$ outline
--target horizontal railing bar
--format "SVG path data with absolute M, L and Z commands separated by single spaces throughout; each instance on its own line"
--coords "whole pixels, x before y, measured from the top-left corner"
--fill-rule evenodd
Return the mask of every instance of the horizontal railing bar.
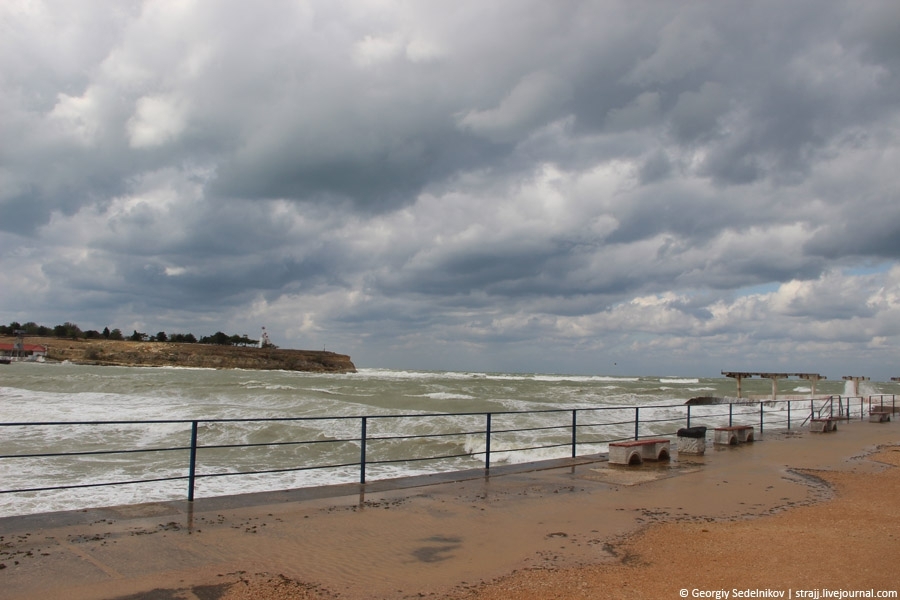
M 251 444 L 231 444 L 209 445 L 197 445 L 196 449 L 217 449 L 240 448 L 266 447 L 273 446 L 281 446 L 336 443 L 359 442 L 359 438 L 337 438 L 337 439 L 282 442 L 255 443 Z
M 434 460 L 439 460 L 455 458 L 470 457 L 474 454 L 472 453 L 464 453 L 460 454 L 439 455 L 426 457 L 416 457 L 400 459 L 367 460 L 367 465 L 384 464 L 392 464 L 404 462 L 416 462 Z
M 415 439 L 449 437 L 475 435 L 483 435 L 487 432 L 484 430 L 477 431 L 471 431 L 455 432 L 430 434 L 410 435 L 382 436 L 367 436 L 367 441 L 390 441 L 410 439 Z
M 190 447 L 172 447 L 169 448 L 131 449 L 115 450 L 93 451 L 82 451 L 62 453 L 51 453 L 0 455 L 0 459 L 42 458 L 47 457 L 93 456 L 98 455 L 129 454 L 175 451 L 183 451 L 190 450 Z
M 683 421 L 684 417 L 676 419 L 672 418 L 654 419 L 649 419 L 641 418 L 640 421 L 641 424 L 654 423 L 661 423 L 670 422 Z M 758 412 L 757 415 L 758 417 Z
M 156 478 L 140 480 L 130 480 L 101 483 L 79 484 L 50 487 L 27 488 L 8 490 L 0 490 L 0 494 L 48 491 L 100 487 L 118 485 L 126 485 L 146 483 L 153 483 L 169 481 L 174 481 L 187 479 L 187 476 L 174 476 L 172 477 Z
M 79 425 L 135 425 L 158 424 L 190 424 L 193 420 L 145 420 L 135 421 L 131 420 L 125 421 L 107 421 L 97 420 L 95 421 L 52 421 L 30 422 L 0 422 L 0 427 L 39 426 L 56 426 Z
M 345 463 L 286 468 L 255 471 L 245 471 L 196 474 L 195 479 L 205 478 L 220 477 L 236 475 L 274 474 L 278 473 L 304 471 L 322 469 L 334 469 L 348 467 L 355 467 L 359 464 L 355 462 L 351 463 Z
M 633 418 L 626 421 L 616 421 L 610 422 L 603 425 L 611 425 L 609 426 L 618 425 L 631 425 L 635 422 Z
M 221 418 L 181 419 L 135 420 L 56 421 L 14 422 L 0 422 L 0 427 L 33 426 L 88 425 L 133 425 L 156 424 L 182 424 L 189 425 L 195 421 L 205 424 L 216 423 L 279 422 L 294 422 L 349 420 L 358 420 L 362 418 L 375 419 L 393 419 L 435 417 L 484 416 L 485 411 L 478 412 L 442 413 L 425 413 L 359 415 L 303 417 Z M 600 407 L 545 409 L 525 411 L 490 411 L 493 416 L 532 414 L 563 413 L 597 411 L 629 410 L 634 408 L 627 406 L 604 406 Z M 669 408 L 685 407 L 684 404 L 669 404 L 665 405 L 641 405 L 640 409 Z
M 513 429 L 492 429 L 492 434 L 511 433 L 557 430 L 571 430 L 571 423 L 563 425 L 556 425 L 548 426 Z
M 563 443 L 551 444 L 538 446 L 507 448 L 496 449 L 492 447 L 492 454 L 502 453 L 521 452 L 535 450 L 549 449 L 562 447 L 571 448 L 571 442 L 565 442 Z
M 15 422 L 0 422 L 0 427 L 35 426 L 88 425 L 133 425 L 156 424 L 180 424 L 189 425 L 196 421 L 205 424 L 263 422 L 298 422 L 348 420 L 358 420 L 364 417 L 371 419 L 388 419 L 434 417 L 477 416 L 483 416 L 485 412 L 465 412 L 461 413 L 420 413 L 398 414 L 307 417 L 272 417 L 250 418 L 208 418 L 196 419 L 132 420 L 57 421 Z M 535 413 L 558 412 L 570 412 L 570 409 L 546 409 L 535 411 L 525 411 L 530 414 Z M 506 411 L 493 414 L 522 414 L 515 411 Z
M 607 443 L 607 444 L 611 443 L 627 441 L 633 441 L 635 436 L 631 435 L 630 436 L 614 438 L 609 440 L 605 442 L 599 442 L 602 443 Z M 646 436 L 641 436 L 644 437 L 648 437 Z
M 579 421 L 576 426 L 579 430 L 582 428 L 601 427 L 605 427 L 615 425 L 633 425 L 634 421 L 632 420 L 624 422 L 604 423 L 583 423 Z M 643 423 L 643 419 L 640 421 Z M 568 427 L 571 428 L 571 425 Z
M 350 420 L 358 420 L 361 416 L 281 417 L 237 418 L 211 418 L 187 419 L 139 420 L 105 420 L 83 421 L 54 421 L 32 422 L 0 422 L 0 426 L 47 426 L 70 425 L 133 425 L 156 424 L 182 424 L 189 425 L 196 421 L 203 423 L 234 423 L 257 422 L 292 422 Z M 439 416 L 447 413 L 433 413 L 426 416 Z M 377 415 L 381 417 L 386 417 L 391 415 Z M 476 415 L 482 413 L 471 413 Z M 405 415 L 393 415 L 397 416 L 407 416 Z
M 607 444 L 620 441 L 633 439 L 633 437 L 628 437 L 630 438 L 594 439 L 583 440 L 579 437 L 578 445 L 588 445 Z

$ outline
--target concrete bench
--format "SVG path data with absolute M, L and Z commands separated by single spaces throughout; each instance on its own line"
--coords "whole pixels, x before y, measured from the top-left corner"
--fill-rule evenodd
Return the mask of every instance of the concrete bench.
M 641 465 L 644 460 L 652 460 L 656 461 L 669 460 L 670 456 L 669 440 L 661 438 L 618 442 L 609 443 L 609 460 L 610 464 L 633 465 Z
M 734 426 L 714 428 L 714 443 L 721 445 L 735 445 L 741 443 L 748 443 L 754 441 L 754 427 L 744 425 L 740 426 Z
M 892 410 L 886 408 L 884 409 L 871 409 L 869 415 L 869 422 L 880 423 L 885 422 L 889 422 L 891 416 Z
M 841 419 L 830 417 L 825 417 L 821 418 L 814 418 L 810 420 L 810 432 L 817 432 L 821 433 L 835 431 L 837 430 L 837 421 Z

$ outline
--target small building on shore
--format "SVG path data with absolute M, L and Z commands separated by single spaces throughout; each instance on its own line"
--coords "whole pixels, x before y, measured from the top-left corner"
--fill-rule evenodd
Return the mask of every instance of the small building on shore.
M 45 359 L 48 353 L 48 347 L 37 344 L 30 344 L 15 342 L 0 342 L 0 358 L 3 362 L 18 361 L 41 361 Z

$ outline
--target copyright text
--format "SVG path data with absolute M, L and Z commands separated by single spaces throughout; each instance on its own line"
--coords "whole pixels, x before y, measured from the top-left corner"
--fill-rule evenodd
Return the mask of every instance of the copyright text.
M 709 590 L 696 588 L 690 589 L 684 588 L 679 591 L 679 597 L 684 598 L 703 598 L 719 600 L 724 600 L 750 598 L 754 599 L 783 598 L 790 600 L 797 598 L 819 600 L 825 598 L 843 599 L 848 598 L 898 598 L 898 592 L 894 590 L 854 590 L 819 588 L 813 589 L 773 589 L 769 588 L 757 589 L 737 589 L 739 588 Z

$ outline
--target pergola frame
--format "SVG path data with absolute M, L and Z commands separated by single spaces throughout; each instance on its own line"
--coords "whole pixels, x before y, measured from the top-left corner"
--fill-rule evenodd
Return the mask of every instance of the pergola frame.
M 811 392 L 814 396 L 817 381 L 828 379 L 824 376 L 817 373 L 784 373 L 762 372 L 730 372 L 722 371 L 722 375 L 736 379 L 737 385 L 737 394 L 738 398 L 742 398 L 742 388 L 741 383 L 742 379 L 757 376 L 764 378 L 772 379 L 772 399 L 777 399 L 777 383 L 778 379 L 786 379 L 792 377 L 810 381 L 811 385 Z

